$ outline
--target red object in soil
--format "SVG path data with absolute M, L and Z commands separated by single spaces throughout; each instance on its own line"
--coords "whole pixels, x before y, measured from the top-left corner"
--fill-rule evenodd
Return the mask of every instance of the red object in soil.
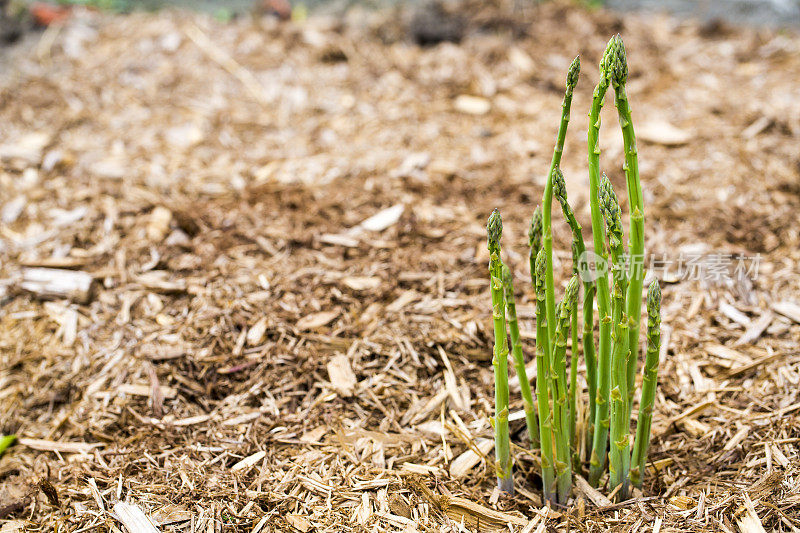
M 56 23 L 61 23 L 67 20 L 71 13 L 71 8 L 67 6 L 60 6 L 42 2 L 34 2 L 29 8 L 29 12 L 37 25 L 46 27 Z
M 289 0 L 262 0 L 262 8 L 263 12 L 275 15 L 282 20 L 288 20 L 291 18 L 292 10 Z

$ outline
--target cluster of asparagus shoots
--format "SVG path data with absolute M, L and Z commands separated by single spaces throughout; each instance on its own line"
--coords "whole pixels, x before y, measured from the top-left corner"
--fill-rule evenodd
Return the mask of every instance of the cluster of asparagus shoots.
M 527 429 L 532 447 L 540 450 L 543 490 L 547 501 L 565 503 L 570 495 L 573 471 L 581 471 L 588 448 L 588 480 L 593 487 L 600 485 L 608 458 L 609 485 L 621 499 L 627 497 L 631 483 L 641 486 L 649 440 L 659 361 L 661 292 L 656 280 L 650 285 L 647 298 L 647 345 L 635 437 L 630 446 L 631 415 L 639 356 L 639 339 L 643 284 L 644 220 L 636 141 L 625 87 L 628 73 L 625 47 L 619 35 L 610 40 L 600 64 L 600 81 L 594 90 L 588 130 L 589 185 L 594 261 L 589 260 L 581 228 L 567 199 L 565 180 L 560 165 L 573 94 L 580 73 L 580 60 L 576 57 L 568 71 L 560 125 L 542 203 L 534 212 L 529 232 L 530 268 L 536 295 L 536 403 L 527 377 L 516 312 L 512 274 L 501 258 L 502 219 L 497 209 L 490 215 L 487 227 L 494 331 L 495 413 L 494 417 L 496 468 L 499 490 L 513 493 L 512 460 L 510 455 L 508 366 L 509 338 L 514 367 L 519 377 Z M 608 89 L 613 88 L 625 150 L 624 170 L 626 178 L 629 210 L 628 249 L 624 247 L 622 215 L 617 196 L 607 176 L 600 173 L 599 146 L 600 113 Z M 567 284 L 562 301 L 556 305 L 553 266 L 551 208 L 553 196 L 557 199 L 572 233 L 573 276 Z M 581 351 L 585 362 L 589 409 L 581 409 L 583 424 L 578 425 L 580 392 L 577 375 Z M 598 342 L 595 350 L 594 303 L 596 295 L 598 314 Z M 578 304 L 581 284 L 583 288 L 582 302 Z M 580 436 L 576 428 L 586 428 Z

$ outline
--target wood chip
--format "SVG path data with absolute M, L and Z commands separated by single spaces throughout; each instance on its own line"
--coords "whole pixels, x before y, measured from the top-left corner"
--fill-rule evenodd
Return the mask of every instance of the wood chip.
M 263 459 L 266 455 L 266 451 L 262 450 L 251 455 L 241 460 L 235 464 L 231 467 L 231 471 L 234 472 L 247 469 L 253 466 Z
M 667 146 L 677 146 L 687 144 L 694 136 L 687 131 L 678 128 L 667 122 L 657 120 L 644 123 L 636 131 L 637 139 L 656 144 L 661 144 Z
M 472 449 L 468 449 L 451 462 L 449 471 L 452 478 L 459 478 L 464 476 L 484 458 L 494 447 L 494 441 L 491 439 L 477 439 L 475 444 L 477 448 L 483 455 L 480 455 Z
M 93 285 L 93 277 L 85 272 L 61 269 L 45 268 L 25 268 L 22 272 L 22 280 L 19 287 L 23 290 L 29 292 L 42 299 L 68 299 L 77 303 L 86 304 L 91 300 Z
M 772 309 L 778 313 L 786 317 L 799 324 L 800 324 L 800 305 L 793 302 L 787 301 L 782 301 L 780 302 L 776 302 L 772 304 Z
M 93 450 L 105 446 L 101 443 L 67 442 L 52 441 L 48 440 L 19 437 L 16 442 L 20 445 L 25 446 L 35 450 L 65 453 L 88 453 Z
M 405 208 L 404 204 L 398 204 L 380 211 L 374 215 L 361 222 L 359 227 L 364 230 L 378 232 L 385 230 L 398 222 Z
M 160 533 L 153 523 L 137 505 L 123 502 L 117 502 L 112 509 L 112 514 L 116 519 L 122 523 L 129 533 Z
M 327 365 L 328 372 L 330 381 L 335 390 L 343 397 L 349 397 L 353 395 L 357 384 L 357 379 L 350 362 L 349 358 L 345 355 L 341 354 L 336 354 Z
M 485 98 L 468 95 L 459 95 L 454 102 L 454 108 L 460 112 L 473 115 L 483 115 L 489 112 L 491 108 L 491 102 Z
M 611 506 L 614 503 L 596 489 L 591 486 L 581 475 L 575 473 L 574 478 L 576 488 L 583 494 L 593 503 L 600 508 Z
M 331 311 L 324 311 L 317 313 L 310 314 L 297 321 L 296 327 L 301 330 L 313 330 L 329 324 L 340 315 L 340 311 L 336 310 Z

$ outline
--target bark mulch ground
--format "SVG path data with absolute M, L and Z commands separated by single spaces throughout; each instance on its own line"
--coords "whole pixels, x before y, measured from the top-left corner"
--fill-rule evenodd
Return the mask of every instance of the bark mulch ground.
M 800 35 L 654 17 L 622 16 L 558 3 L 518 9 L 484 3 L 463 9 L 464 40 L 421 49 L 403 37 L 406 15 L 398 11 L 289 23 L 250 17 L 227 25 L 188 12 L 113 16 L 78 12 L 65 26 L 46 29 L 34 46 L 9 52 L 0 84 L 0 433 L 16 433 L 21 440 L 0 459 L 1 531 L 121 531 L 120 518 L 143 511 L 164 531 L 456 531 L 460 530 L 797 531 L 800 526 L 800 234 Z M 517 497 L 505 500 L 493 492 L 491 331 L 484 221 L 498 205 L 505 218 L 504 246 L 515 276 L 526 355 L 532 362 L 534 329 L 525 234 L 550 161 L 567 65 L 578 52 L 584 61 L 563 163 L 571 200 L 585 229 L 589 227 L 585 162 L 586 117 L 604 43 L 616 31 L 626 40 L 631 73 L 628 91 L 637 127 L 652 272 L 664 282 L 664 347 L 648 476 L 635 499 L 611 505 L 586 490 L 576 489 L 571 507 L 548 510 L 540 501 L 537 456 L 527 450 L 523 419 L 513 421 Z M 607 104 L 601 134 L 603 168 L 622 192 L 622 143 L 614 108 Z M 570 273 L 569 231 L 554 209 L 558 291 Z M 71 289 L 43 286 L 39 279 L 69 280 Z

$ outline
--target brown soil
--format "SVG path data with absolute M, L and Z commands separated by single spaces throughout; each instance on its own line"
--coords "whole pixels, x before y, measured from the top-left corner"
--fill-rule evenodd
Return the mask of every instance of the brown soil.
M 556 3 L 516 12 L 502 6 L 469 9 L 463 42 L 422 48 L 397 39 L 395 13 L 299 24 L 247 19 L 226 26 L 189 13 L 117 17 L 78 13 L 65 28 L 46 30 L 35 49 L 16 55 L 0 87 L 0 199 L 4 220 L 0 228 L 0 430 L 23 439 L 0 460 L 0 512 L 31 531 L 114 531 L 120 526 L 109 512 L 119 499 L 138 506 L 166 531 L 457 531 L 459 515 L 473 531 L 527 522 L 529 529 L 704 531 L 789 531 L 800 526 L 800 327 L 798 323 L 800 236 L 800 35 L 701 25 L 669 18 L 620 16 Z M 567 65 L 578 52 L 584 61 L 563 163 L 572 202 L 584 227 L 589 228 L 585 168 L 587 113 L 604 42 L 618 31 L 626 41 L 631 73 L 628 90 L 637 128 L 646 210 L 648 251 L 670 262 L 697 256 L 724 264 L 724 274 L 691 281 L 674 270 L 663 273 L 666 358 L 662 361 L 650 458 L 656 468 L 635 500 L 599 508 L 578 491 L 573 505 L 543 516 L 535 454 L 527 453 L 522 420 L 514 422 L 517 497 L 497 500 L 491 461 L 480 460 L 460 478 L 451 475 L 451 462 L 492 433 L 487 420 L 492 411 L 491 334 L 484 224 L 492 207 L 501 207 L 506 229 L 503 242 L 517 282 L 526 354 L 533 358 L 533 325 L 525 233 L 549 164 Z M 97 281 L 89 302 L 47 301 L 19 288 L 21 269 L 46 266 L 85 271 Z M 621 137 L 610 98 L 603 115 L 602 163 L 624 198 Z M 569 233 L 554 209 L 559 288 L 569 272 Z M 400 218 L 381 231 L 352 230 L 379 210 L 404 205 Z M 758 255 L 758 275 L 733 275 L 738 258 Z M 478 96 L 486 114 L 464 113 L 462 95 Z M 506 512 L 493 517 L 472 503 Z

